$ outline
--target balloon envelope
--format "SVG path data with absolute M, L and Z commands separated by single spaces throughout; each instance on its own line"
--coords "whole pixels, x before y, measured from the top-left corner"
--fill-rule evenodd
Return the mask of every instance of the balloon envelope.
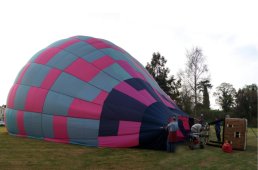
M 160 128 L 166 125 L 169 117 L 172 115 L 177 115 L 179 120 L 179 127 L 178 134 L 179 140 L 184 139 L 189 129 L 189 119 L 188 115 L 181 111 L 176 105 L 161 89 L 145 68 L 134 58 L 128 53 L 114 44 L 106 40 L 83 36 L 76 36 L 55 42 L 44 49 L 35 54 L 21 70 L 9 92 L 5 117 L 6 125 L 9 133 L 19 136 L 27 136 L 57 142 L 81 144 L 88 146 L 111 147 L 132 147 L 139 146 L 155 148 L 163 148 L 166 141 L 166 132 Z

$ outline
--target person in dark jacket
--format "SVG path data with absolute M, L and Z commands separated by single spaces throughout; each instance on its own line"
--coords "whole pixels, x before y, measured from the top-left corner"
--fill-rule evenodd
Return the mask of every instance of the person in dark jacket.
M 219 142 L 221 142 L 221 126 L 220 128 L 221 124 L 221 121 L 217 118 L 216 117 L 215 124 L 215 130 L 218 143 Z

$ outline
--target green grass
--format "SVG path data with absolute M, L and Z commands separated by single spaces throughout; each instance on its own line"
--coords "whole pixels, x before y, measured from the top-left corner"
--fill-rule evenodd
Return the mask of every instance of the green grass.
M 102 148 L 88 147 L 76 145 L 55 143 L 34 139 L 17 137 L 9 135 L 4 127 L 0 127 L 0 169 L 9 169 L 13 170 L 18 169 L 77 169 L 219 169 L 217 170 L 226 169 L 240 169 L 257 170 L 257 138 L 251 129 L 248 130 L 247 151 L 234 151 L 230 154 L 222 152 L 220 148 L 209 146 L 205 146 L 205 149 L 190 150 L 186 145 L 178 145 L 176 153 L 168 153 L 164 151 L 160 151 L 140 149 L 120 149 Z M 258 129 L 253 130 L 257 133 Z

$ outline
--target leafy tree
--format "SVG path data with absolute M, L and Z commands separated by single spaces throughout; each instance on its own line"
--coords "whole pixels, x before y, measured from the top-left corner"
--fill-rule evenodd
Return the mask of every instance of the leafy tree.
M 198 89 L 202 92 L 203 96 L 202 100 L 203 102 L 202 101 L 202 106 L 204 109 L 208 109 L 209 111 L 210 107 L 210 103 L 208 89 L 211 89 L 212 87 L 212 86 L 209 79 L 205 79 L 207 80 L 204 80 L 198 83 Z
M 153 77 L 159 85 L 164 91 L 166 93 L 174 100 L 178 102 L 179 102 L 180 98 L 179 97 L 179 89 L 181 86 L 181 81 L 180 79 L 176 80 L 176 78 L 172 75 L 173 76 L 169 76 L 170 70 L 165 66 L 167 62 L 167 61 L 163 55 L 162 57 L 158 51 L 157 53 L 153 53 L 153 55 L 152 59 L 150 63 L 148 62 L 146 66 L 146 68 L 148 71 Z
M 214 96 L 216 96 L 217 97 L 216 102 L 220 105 L 223 110 L 223 111 L 228 112 L 233 108 L 234 104 L 234 97 L 236 93 L 236 91 L 233 86 L 234 85 L 232 85 L 228 83 L 221 83 L 221 85 L 217 87 L 216 88 L 216 92 L 214 92 Z
M 251 84 L 253 85 L 248 85 L 241 89 L 240 88 L 236 94 L 236 111 L 240 117 L 247 117 L 251 122 L 253 118 L 257 118 L 257 85 L 255 84 Z
M 203 54 L 202 49 L 198 47 L 195 47 L 190 50 L 187 50 L 186 53 L 187 60 L 186 65 L 185 71 L 180 73 L 183 80 L 186 85 L 189 86 L 189 87 L 191 91 L 191 97 L 193 97 L 194 107 L 194 112 L 196 116 L 196 107 L 198 103 L 200 95 L 200 91 L 198 89 L 198 85 L 202 80 L 207 79 L 207 75 L 206 74 L 208 71 L 207 65 L 205 63 L 205 58 Z
M 180 94 L 180 103 L 177 103 L 179 107 L 187 113 L 190 114 L 192 113 L 192 106 L 193 108 L 192 102 L 192 98 L 190 90 L 187 86 L 183 85 L 182 86 Z

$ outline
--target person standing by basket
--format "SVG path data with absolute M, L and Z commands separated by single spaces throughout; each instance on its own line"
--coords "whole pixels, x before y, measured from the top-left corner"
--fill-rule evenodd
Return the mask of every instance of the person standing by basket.
M 178 129 L 178 123 L 176 117 L 177 116 L 171 116 L 173 117 L 169 118 L 169 122 L 167 126 L 168 133 L 167 142 L 167 151 L 170 152 L 175 152 L 176 148 L 177 135 L 176 132 Z
M 215 130 L 218 143 L 219 142 L 221 142 L 221 126 L 220 128 L 221 124 L 221 120 L 217 118 L 216 117 L 215 124 Z

